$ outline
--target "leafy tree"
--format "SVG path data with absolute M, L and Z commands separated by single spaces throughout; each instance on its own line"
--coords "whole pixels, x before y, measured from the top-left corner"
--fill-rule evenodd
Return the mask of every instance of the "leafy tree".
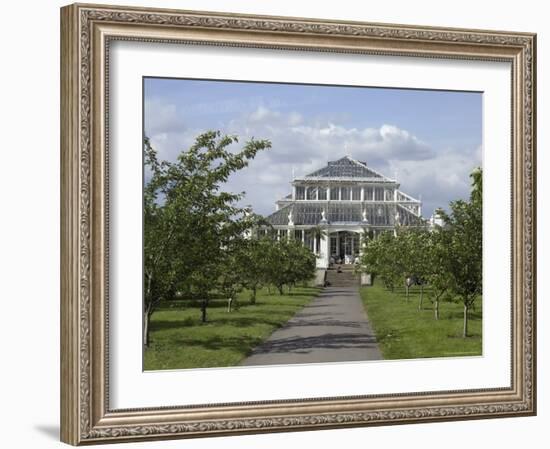
M 286 249 L 287 239 L 282 239 L 280 240 L 273 240 L 271 245 L 267 253 L 268 261 L 266 276 L 270 283 L 275 286 L 281 295 L 284 293 L 283 288 L 286 283 L 288 278 L 287 263 L 287 255 L 285 249 Z
M 409 290 L 411 286 L 416 284 L 420 286 L 420 292 L 418 310 L 422 309 L 424 287 L 429 269 L 429 260 L 428 247 L 430 236 L 426 229 L 402 228 L 395 239 L 394 244 L 399 251 L 400 265 L 402 267 L 407 291 L 407 301 L 409 298 Z
M 400 257 L 400 251 L 396 242 L 393 232 L 383 232 L 373 239 L 366 239 L 363 253 L 360 260 L 361 269 L 365 272 L 371 273 L 381 279 L 385 287 L 393 291 L 395 287 L 403 277 L 403 270 Z
M 442 210 L 438 211 L 445 224 L 429 231 L 424 229 L 398 228 L 394 234 L 387 232 L 380 235 L 375 239 L 366 239 L 361 262 L 361 270 L 380 276 L 386 287 L 392 289 L 402 278 L 419 281 L 421 289 L 418 309 L 422 308 L 423 286 L 425 282 L 431 286 L 430 299 L 434 304 L 434 317 L 439 320 L 439 305 L 441 300 L 458 297 L 464 306 L 463 337 L 468 336 L 468 315 L 477 298 L 482 292 L 482 170 L 476 169 L 471 174 L 472 188 L 469 201 L 459 200 L 450 203 L 450 213 L 446 213 Z M 407 299 L 409 283 L 407 283 Z
M 250 298 L 250 303 L 255 305 L 258 287 L 269 282 L 266 275 L 269 269 L 269 263 L 270 261 L 269 254 L 271 247 L 274 243 L 272 239 L 266 238 L 252 238 L 245 241 L 242 246 L 237 258 L 236 265 L 240 274 L 242 282 L 245 288 L 249 289 L 251 293 Z
M 472 189 L 469 201 L 459 200 L 450 203 L 451 212 L 448 214 L 442 211 L 442 216 L 444 220 L 446 229 L 449 234 L 449 246 L 452 263 L 449 264 L 449 273 L 452 284 L 453 292 L 458 296 L 464 307 L 463 330 L 463 337 L 468 336 L 468 318 L 470 310 L 474 305 L 476 299 L 482 292 L 482 173 L 480 168 L 471 173 Z
M 238 307 L 237 300 L 237 294 L 242 291 L 245 285 L 244 280 L 247 266 L 245 262 L 245 257 L 248 240 L 244 239 L 236 239 L 226 246 L 222 254 L 222 258 L 218 260 L 219 266 L 218 289 L 227 299 L 227 311 L 231 312 L 233 306 Z
M 316 264 L 316 258 L 314 254 L 302 245 L 302 243 L 294 240 L 288 240 L 284 246 L 284 248 L 287 266 L 287 280 L 286 285 L 290 288 L 301 282 L 305 282 L 310 280 L 315 276 Z
M 284 285 L 290 287 L 299 282 L 306 281 L 314 277 L 316 265 L 316 257 L 309 249 L 305 247 L 299 242 L 293 239 L 283 238 L 279 240 L 271 240 L 269 245 L 265 249 L 265 255 L 266 269 L 264 275 L 265 282 L 274 285 L 282 296 L 284 293 Z
M 159 161 L 156 153 L 147 137 L 144 142 L 145 165 L 148 171 L 149 179 L 144 188 L 144 344 L 148 344 L 148 330 L 150 317 L 161 301 L 172 297 L 177 290 L 201 298 L 201 320 L 206 322 L 206 311 L 211 293 L 216 286 L 223 267 L 224 251 L 232 241 L 241 237 L 245 231 L 254 226 L 255 218 L 247 209 L 237 205 L 244 193 L 232 193 L 221 190 L 221 186 L 225 183 L 231 174 L 247 166 L 250 160 L 260 151 L 270 147 L 269 141 L 250 139 L 239 152 L 230 152 L 227 147 L 239 141 L 235 136 L 223 136 L 217 131 L 210 131 L 200 135 L 190 149 L 179 154 L 175 162 Z
M 438 227 L 430 232 L 426 247 L 426 251 L 428 267 L 426 275 L 426 282 L 431 286 L 429 298 L 434 307 L 434 318 L 439 321 L 440 315 L 440 304 L 441 300 L 451 297 L 450 290 L 452 283 L 450 275 L 452 260 L 450 250 L 449 233 L 444 228 Z
M 178 221 L 173 208 L 161 207 L 157 199 L 165 190 L 160 174 L 166 167 L 165 163 L 161 163 L 157 160 L 156 153 L 152 148 L 148 139 L 146 138 L 144 144 L 145 163 L 153 174 L 150 181 L 144 186 L 144 291 L 143 345 L 149 345 L 149 324 L 151 316 L 162 300 L 172 297 L 176 290 L 175 284 L 178 277 L 176 267 L 174 263 L 174 252 L 178 231 Z

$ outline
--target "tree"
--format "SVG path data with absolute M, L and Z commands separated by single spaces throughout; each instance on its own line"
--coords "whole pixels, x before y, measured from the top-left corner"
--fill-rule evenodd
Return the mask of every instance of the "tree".
M 459 200 L 450 203 L 451 210 L 450 214 L 440 211 L 445 223 L 446 230 L 449 234 L 449 248 L 452 261 L 449 265 L 449 273 L 453 291 L 458 296 L 464 307 L 463 328 L 463 337 L 468 337 L 468 318 L 470 310 L 473 306 L 477 297 L 482 294 L 482 169 L 476 169 L 471 173 L 472 187 L 469 201 Z
M 422 310 L 424 287 L 429 269 L 429 260 L 428 248 L 430 236 L 428 232 L 424 229 L 420 229 L 410 228 L 412 229 L 402 228 L 397 234 L 394 244 L 399 251 L 400 262 L 405 280 L 407 301 L 409 298 L 409 290 L 412 285 L 420 285 L 420 292 L 418 310 Z
M 407 297 L 409 286 L 419 283 L 421 288 L 419 303 L 419 310 L 422 306 L 424 282 L 431 286 L 430 300 L 434 303 L 434 317 L 439 320 L 439 306 L 441 299 L 457 296 L 464 305 L 463 334 L 465 338 L 468 334 L 468 317 L 477 297 L 482 293 L 482 172 L 480 168 L 471 173 L 472 187 L 469 201 L 459 200 L 450 203 L 450 214 L 438 209 L 445 225 L 431 230 L 398 228 L 394 235 L 388 232 L 380 234 L 377 239 L 367 239 L 361 261 L 361 270 L 380 276 L 386 287 L 392 289 L 398 281 L 406 277 Z
M 241 237 L 245 231 L 254 226 L 255 218 L 248 209 L 237 205 L 244 193 L 225 192 L 221 188 L 231 174 L 246 167 L 251 159 L 260 151 L 270 147 L 269 141 L 250 139 L 239 152 L 231 152 L 226 147 L 239 141 L 236 136 L 223 136 L 217 131 L 209 131 L 199 136 L 189 150 L 180 152 L 175 162 L 158 161 L 157 154 L 147 137 L 144 142 L 145 165 L 149 179 L 144 188 L 144 344 L 148 345 L 149 319 L 161 300 L 171 298 L 177 290 L 201 298 L 201 320 L 206 322 L 206 310 L 210 296 L 218 281 L 225 249 L 233 240 Z
M 244 275 L 247 267 L 244 256 L 246 252 L 246 247 L 248 243 L 246 238 L 234 240 L 224 248 L 221 260 L 218 260 L 219 264 L 218 290 L 227 298 L 227 311 L 231 313 L 233 305 L 237 306 L 237 294 L 243 290 L 244 286 Z
M 174 262 L 174 241 L 176 240 L 178 223 L 173 209 L 161 207 L 156 198 L 163 193 L 163 181 L 160 174 L 165 167 L 165 163 L 159 163 L 147 137 L 144 143 L 145 163 L 153 174 L 150 180 L 144 187 L 144 271 L 143 338 L 143 344 L 147 346 L 149 342 L 149 324 L 151 316 L 161 301 L 172 296 L 175 292 L 175 284 L 177 277 Z
M 251 238 L 244 242 L 238 255 L 236 265 L 240 274 L 244 287 L 250 290 L 250 303 L 255 305 L 256 301 L 258 287 L 268 282 L 266 275 L 268 270 L 269 260 L 268 256 L 273 240 L 266 238 Z
M 301 242 L 291 239 L 286 242 L 283 246 L 287 265 L 286 269 L 287 273 L 286 283 L 289 289 L 300 282 L 305 282 L 310 280 L 315 276 L 316 264 L 316 257 L 309 249 L 303 246 Z
M 397 283 L 402 279 L 403 270 L 401 263 L 400 250 L 397 244 L 397 240 L 392 232 L 383 232 L 373 239 L 365 239 L 364 250 L 360 260 L 361 270 L 381 278 L 385 287 L 393 291 Z
M 449 296 L 451 284 L 451 279 L 450 275 L 452 260 L 450 252 L 449 232 L 440 226 L 431 231 L 426 245 L 427 265 L 426 281 L 431 287 L 429 297 L 434 306 L 434 318 L 438 321 L 440 317 L 439 308 L 441 300 Z
M 290 287 L 299 282 L 306 281 L 314 277 L 316 266 L 316 257 L 310 250 L 294 239 L 281 238 L 280 240 L 271 240 L 265 251 L 264 256 L 266 264 L 265 268 L 264 278 L 266 282 L 275 286 L 281 295 L 284 294 L 284 285 Z

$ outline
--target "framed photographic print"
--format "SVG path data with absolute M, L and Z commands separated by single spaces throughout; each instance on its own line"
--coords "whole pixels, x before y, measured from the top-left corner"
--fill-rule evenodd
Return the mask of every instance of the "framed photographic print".
M 531 415 L 536 412 L 535 279 L 535 146 L 536 35 L 527 33 L 443 28 L 76 4 L 61 9 L 62 318 L 61 437 L 66 443 L 80 444 Z

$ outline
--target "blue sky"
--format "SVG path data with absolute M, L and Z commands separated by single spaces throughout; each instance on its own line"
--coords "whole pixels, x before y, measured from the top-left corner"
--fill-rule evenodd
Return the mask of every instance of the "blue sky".
M 250 204 L 258 213 L 267 214 L 274 210 L 274 201 L 290 192 L 292 174 L 303 175 L 347 154 L 362 161 L 390 177 L 396 177 L 401 184 L 401 190 L 415 197 L 422 196 L 424 216 L 428 217 L 436 207 L 445 207 L 451 200 L 467 197 L 469 192 L 469 172 L 481 163 L 482 121 L 482 93 L 329 86 L 146 78 L 144 82 L 145 132 L 162 159 L 173 160 L 177 154 L 191 145 L 196 135 L 211 129 L 239 136 L 241 143 L 250 137 L 270 139 L 273 145 L 272 149 L 260 153 L 248 167 L 230 179 L 227 188 L 233 191 L 247 191 L 244 204 Z

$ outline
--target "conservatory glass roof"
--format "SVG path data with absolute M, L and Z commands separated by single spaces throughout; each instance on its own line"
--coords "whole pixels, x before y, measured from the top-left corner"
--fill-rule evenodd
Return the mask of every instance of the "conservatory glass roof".
M 304 179 L 311 178 L 376 178 L 380 180 L 387 179 L 382 175 L 367 167 L 365 162 L 360 162 L 355 160 L 348 156 L 347 156 L 335 161 L 329 161 L 327 165 L 305 176 Z

